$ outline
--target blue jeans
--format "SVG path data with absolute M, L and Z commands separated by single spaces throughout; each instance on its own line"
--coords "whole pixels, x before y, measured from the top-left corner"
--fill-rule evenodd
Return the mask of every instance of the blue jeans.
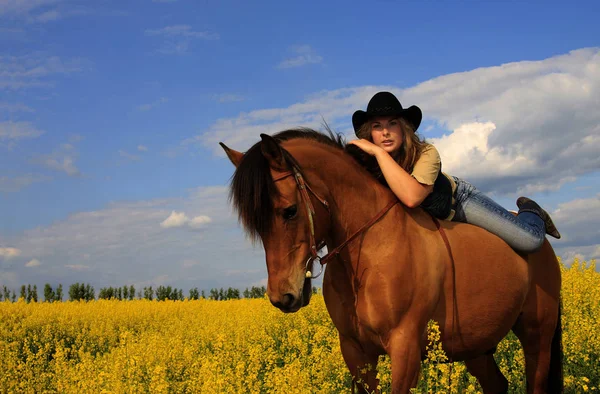
M 540 249 L 545 239 L 545 222 L 537 215 L 530 212 L 524 212 L 516 216 L 508 211 L 481 192 L 468 182 L 456 177 L 453 177 L 457 184 L 455 196 L 456 202 L 455 215 L 452 221 L 472 224 L 485 229 L 501 238 L 515 250 L 525 253 L 531 253 Z

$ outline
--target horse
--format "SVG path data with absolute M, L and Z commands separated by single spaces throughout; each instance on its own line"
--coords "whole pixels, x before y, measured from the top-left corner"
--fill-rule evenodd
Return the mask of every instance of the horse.
M 559 263 L 547 239 L 538 252 L 527 255 L 519 254 L 498 237 L 474 225 L 437 220 L 421 209 L 404 207 L 388 188 L 382 185 L 350 154 L 342 136 L 301 128 L 282 131 L 272 136 L 261 134 L 261 139 L 244 154 L 219 143 L 236 169 L 231 180 L 229 197 L 249 238 L 262 242 L 265 251 L 268 280 L 267 293 L 271 303 L 285 313 L 292 313 L 309 304 L 314 265 L 327 263 L 323 279 L 322 291 L 327 310 L 338 332 L 342 356 L 353 378 L 352 391 L 379 392 L 376 367 L 379 355 L 390 355 L 393 393 L 407 393 L 416 386 L 427 343 L 427 324 L 431 319 L 439 324 L 442 347 L 450 361 L 464 361 L 468 372 L 477 378 L 485 393 L 507 393 L 508 384 L 493 357 L 497 345 L 512 329 L 525 351 L 527 393 L 557 393 L 563 390 L 560 297 L 561 279 Z M 316 253 L 325 244 L 330 254 L 322 258 Z

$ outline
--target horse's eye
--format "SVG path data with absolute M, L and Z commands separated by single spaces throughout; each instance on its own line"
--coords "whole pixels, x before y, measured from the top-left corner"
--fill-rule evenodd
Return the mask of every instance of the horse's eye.
M 283 215 L 282 215 L 285 220 L 290 220 L 294 218 L 296 216 L 297 212 L 297 206 L 295 205 L 293 205 L 288 207 L 283 210 Z

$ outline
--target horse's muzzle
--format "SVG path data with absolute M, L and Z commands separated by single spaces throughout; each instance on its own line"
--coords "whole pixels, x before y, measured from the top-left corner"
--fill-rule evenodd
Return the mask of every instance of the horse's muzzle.
M 302 306 L 302 296 L 299 298 L 295 297 L 292 293 L 287 293 L 278 301 L 274 301 L 270 298 L 272 305 L 276 307 L 285 313 L 292 313 L 298 311 Z

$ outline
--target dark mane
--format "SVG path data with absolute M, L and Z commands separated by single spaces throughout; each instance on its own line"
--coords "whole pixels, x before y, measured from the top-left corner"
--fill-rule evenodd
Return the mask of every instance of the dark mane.
M 239 220 L 252 240 L 257 241 L 261 235 L 270 232 L 274 217 L 274 211 L 273 200 L 278 196 L 278 192 L 272 179 L 268 162 L 261 153 L 261 142 L 259 141 L 247 151 L 232 177 L 229 198 L 238 213 Z M 327 127 L 328 135 L 308 128 L 301 128 L 285 130 L 271 136 L 280 142 L 296 139 L 305 139 L 330 146 L 344 151 L 346 147 L 345 140 L 341 134 L 336 134 Z M 284 150 L 284 155 L 288 165 L 298 165 L 292 156 Z

